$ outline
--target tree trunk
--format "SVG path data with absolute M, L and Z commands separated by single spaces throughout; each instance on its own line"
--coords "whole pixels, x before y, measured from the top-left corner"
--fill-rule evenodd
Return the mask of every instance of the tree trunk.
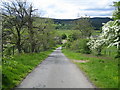
M 32 31 L 32 27 L 29 27 L 30 40 L 31 50 L 31 52 L 34 52 L 35 48 L 35 45 L 33 37 L 34 37 L 34 32 Z
M 31 15 L 31 12 L 30 12 L 28 20 L 28 27 L 30 38 L 31 50 L 32 54 L 35 50 L 35 44 L 34 37 L 33 26 L 32 22 L 33 23 Z
M 17 48 L 19 53 L 21 53 L 22 49 L 21 51 L 21 40 L 20 29 L 16 28 L 17 30 L 18 37 L 17 42 Z
M 101 54 L 101 48 L 98 48 L 97 51 L 97 56 L 100 56 Z

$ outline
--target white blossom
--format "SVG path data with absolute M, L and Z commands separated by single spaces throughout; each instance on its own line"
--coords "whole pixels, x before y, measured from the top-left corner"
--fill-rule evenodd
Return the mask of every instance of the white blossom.
M 119 39 L 120 33 L 120 20 L 116 20 L 114 21 L 110 21 L 105 24 L 104 25 L 102 28 L 102 32 L 98 38 L 96 39 L 92 37 L 91 39 L 87 44 L 90 48 L 91 49 L 95 49 L 99 48 L 104 44 L 108 44 L 108 47 L 116 45 L 118 49 L 120 42 L 120 37 Z

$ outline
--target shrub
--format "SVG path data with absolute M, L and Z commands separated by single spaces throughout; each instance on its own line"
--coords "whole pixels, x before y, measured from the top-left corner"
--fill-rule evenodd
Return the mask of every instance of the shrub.
M 77 40 L 78 36 L 77 38 L 78 35 L 75 33 L 73 33 L 68 36 L 68 40 L 72 42 L 72 41 Z
M 66 39 L 67 37 L 67 35 L 66 34 L 62 34 L 62 39 Z
M 69 50 L 71 46 L 71 42 L 67 41 L 69 42 L 63 44 L 62 46 L 66 48 L 69 48 Z
M 91 52 L 91 51 L 87 45 L 88 40 L 86 39 L 79 39 L 75 41 L 74 41 L 71 46 L 71 49 L 77 52 L 88 54 L 92 53 Z

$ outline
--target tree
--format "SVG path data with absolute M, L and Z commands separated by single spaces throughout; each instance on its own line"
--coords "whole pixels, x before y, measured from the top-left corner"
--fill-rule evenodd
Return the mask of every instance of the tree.
M 9 3 L 3 3 L 4 8 L 3 9 L 4 13 L 3 14 L 5 22 L 4 24 L 5 28 L 9 28 L 13 34 L 13 36 L 17 36 L 13 38 L 16 38 L 16 45 L 18 49 L 19 53 L 21 53 L 23 44 L 25 40 L 22 39 L 22 35 L 24 38 L 24 31 L 25 33 L 28 28 L 29 37 L 27 38 L 29 38 L 29 42 L 31 46 L 30 48 L 32 49 L 29 51 L 34 52 L 35 50 L 35 42 L 34 38 L 33 23 L 33 15 L 32 13 L 37 9 L 33 9 L 32 4 L 27 4 L 27 2 L 25 1 L 16 0 L 15 2 Z
M 16 2 L 7 3 L 3 3 L 3 13 L 2 13 L 4 21 L 3 22 L 4 26 L 3 24 L 3 30 L 6 28 L 8 28 L 13 35 L 14 36 L 16 36 L 14 38 L 16 39 L 15 43 L 17 47 L 19 53 L 21 53 L 22 49 L 21 34 L 23 31 L 24 26 L 26 22 L 25 14 L 24 9 L 25 7 L 26 9 L 26 2 L 21 2 L 18 0 L 14 1 Z
M 33 9 L 33 7 L 31 3 L 28 9 L 24 8 L 24 11 L 26 15 L 27 25 L 29 36 L 29 38 L 31 46 L 31 52 L 34 52 L 35 50 L 35 44 L 36 46 L 34 38 L 33 24 L 33 14 L 32 13 L 37 9 Z
M 95 40 L 94 39 L 94 38 L 89 41 L 88 44 L 89 45 L 91 49 L 101 49 L 103 45 L 107 45 L 108 47 L 112 46 L 116 46 L 117 48 L 117 56 L 115 57 L 119 58 L 120 56 L 120 19 L 119 15 L 120 9 L 120 1 L 118 2 L 114 2 L 114 6 L 116 7 L 116 11 L 114 13 L 113 18 L 115 18 L 115 20 L 114 21 L 110 21 L 105 24 L 104 25 L 102 28 L 102 32 L 99 37 Z
M 54 41 L 55 37 L 54 26 L 55 26 L 52 20 L 48 18 L 42 18 L 36 17 L 36 21 L 34 22 L 33 23 L 34 32 L 35 36 L 34 34 L 34 39 L 36 43 L 36 46 L 40 48 L 42 50 L 46 50 L 52 47 L 53 45 L 54 47 L 55 42 L 54 44 L 55 40 Z
M 117 46 L 117 56 L 115 57 L 120 57 L 120 21 L 118 20 L 114 20 L 116 21 L 110 21 L 103 26 L 102 31 L 101 38 L 106 39 L 106 41 L 109 46 L 107 47 L 113 46 Z
M 92 25 L 90 21 L 90 18 L 88 17 L 81 17 L 83 18 L 79 19 L 75 22 L 76 24 L 76 25 L 75 29 L 80 31 L 81 33 L 81 38 L 88 38 L 92 35 L 92 31 L 93 29 Z
M 118 20 L 116 19 L 120 19 L 120 1 L 116 2 L 115 1 L 113 6 L 115 7 L 115 11 L 113 13 L 113 19 Z
M 54 45 L 54 36 L 55 38 L 54 29 L 54 24 L 52 20 L 48 18 L 47 19 L 43 19 L 42 23 L 41 28 L 43 35 L 42 36 L 42 40 L 43 50 L 46 50 L 50 48 Z
M 114 20 L 116 21 L 110 21 L 105 24 L 104 25 L 102 28 L 102 32 L 98 38 L 96 39 L 92 38 L 89 42 L 88 44 L 91 49 L 93 50 L 94 49 L 98 50 L 98 54 L 102 53 L 101 52 L 102 47 L 105 45 L 109 46 L 107 47 L 113 46 L 117 46 L 118 54 L 117 52 L 117 57 L 119 57 L 120 55 L 120 21 L 118 20 Z
M 55 45 L 54 40 L 55 40 L 54 27 L 55 25 L 51 19 L 38 17 L 34 16 L 33 13 L 36 9 L 33 9 L 32 4 L 27 4 L 27 2 L 20 2 L 20 0 L 16 0 L 15 2 L 5 3 L 3 3 L 3 12 L 4 10 L 3 17 L 3 35 L 4 39 L 3 40 L 6 47 L 7 43 L 10 47 L 9 43 L 15 45 L 17 48 L 19 53 L 23 52 L 24 51 L 25 53 L 34 52 L 38 52 L 43 49 L 44 50 L 46 50 L 50 48 Z
M 117 2 L 116 3 L 115 1 L 113 6 L 115 7 L 115 10 L 113 14 L 114 21 L 110 21 L 103 26 L 102 29 L 102 34 L 101 34 L 104 39 L 106 39 L 109 46 L 109 47 L 112 46 L 117 46 L 117 56 L 115 56 L 119 58 L 120 56 L 120 1 Z
M 73 41 L 78 39 L 79 38 L 76 32 L 73 33 L 68 36 L 68 41 L 73 42 Z
M 94 51 L 98 54 L 95 55 L 99 56 L 97 55 L 101 55 L 101 53 L 102 49 L 105 44 L 106 40 L 104 39 L 100 39 L 100 37 L 96 38 L 91 38 L 91 40 L 89 40 L 89 42 L 87 44 L 89 48 L 93 51 L 96 50 Z

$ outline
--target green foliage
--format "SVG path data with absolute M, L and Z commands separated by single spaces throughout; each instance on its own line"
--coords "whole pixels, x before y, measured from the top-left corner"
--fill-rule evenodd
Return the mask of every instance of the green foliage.
M 74 30 L 74 32 L 68 34 L 67 32 L 68 35 L 67 42 L 63 44 L 63 47 L 68 48 L 75 51 L 76 52 L 84 53 L 88 54 L 92 52 L 91 51 L 87 45 L 88 40 L 86 39 L 79 39 L 81 38 L 80 34 L 81 34 L 78 30 Z M 66 31 L 67 31 L 67 30 L 66 29 Z
M 79 39 L 77 40 L 73 42 L 72 41 L 71 48 L 70 49 L 80 53 L 90 54 L 91 52 L 91 51 L 87 45 L 88 40 L 86 39 Z
M 34 26 L 37 27 L 34 31 L 35 31 L 35 35 L 34 36 L 36 44 L 40 50 L 45 50 L 49 49 L 54 46 L 55 46 L 55 41 L 56 43 L 55 37 L 56 37 L 55 33 L 54 24 L 52 20 L 48 18 L 44 19 L 46 18 L 36 18 L 36 21 L 34 22 Z
M 62 46 L 66 48 L 70 48 L 71 46 L 71 42 L 67 41 L 69 42 L 63 44 Z
M 92 25 L 90 21 L 90 17 L 82 17 L 81 19 L 75 22 L 76 24 L 75 29 L 80 31 L 82 39 L 83 38 L 89 38 L 92 34 L 93 29 L 94 30 Z
M 36 66 L 44 60 L 53 50 L 48 50 L 50 51 L 45 51 L 40 53 L 24 54 L 14 55 L 16 56 L 4 57 L 3 60 L 2 64 L 3 62 L 2 71 L 3 76 L 2 83 L 2 88 L 6 90 L 7 89 L 13 88 L 14 87 L 19 84 L 22 79 L 25 78 L 26 75 L 33 70 L 35 66 Z
M 73 51 L 81 53 L 90 54 L 91 52 L 91 51 L 88 46 L 87 44 L 88 40 L 89 39 L 81 39 L 73 40 L 73 37 L 72 39 L 71 37 L 72 40 L 70 42 L 70 40 L 66 42 L 68 43 L 64 43 L 62 46 Z
M 120 26 L 120 1 L 116 2 L 115 1 L 113 6 L 115 7 L 115 12 L 114 10 L 113 16 L 114 20 L 118 21 L 117 24 L 119 28 Z M 118 51 L 117 49 L 117 54 L 115 58 L 120 58 L 120 29 L 116 29 L 114 30 L 118 32 L 114 32 L 117 34 L 117 40 L 113 40 L 118 42 L 115 42 L 117 43 L 117 47 Z M 117 27 L 115 24 L 114 27 Z M 114 44 L 115 44 L 116 43 L 114 43 Z
M 115 20 L 120 19 L 120 1 L 116 2 L 115 1 L 113 6 L 115 7 L 115 10 L 113 14 L 113 17 Z
M 14 44 L 15 50 L 17 49 L 19 53 L 29 53 L 38 52 L 50 49 L 51 47 L 55 46 L 55 42 L 57 42 L 54 40 L 55 36 L 54 27 L 55 25 L 51 19 L 47 18 L 43 18 L 34 16 L 33 12 L 36 11 L 33 8 L 32 4 L 31 4 L 26 1 L 22 1 L 20 2 L 15 0 L 11 4 L 10 2 L 6 3 L 3 3 L 3 15 L 2 13 L 3 21 L 3 42 L 4 46 L 9 46 L 6 44 Z M 7 54 L 9 53 L 10 54 L 12 50 L 11 49 L 13 48 L 9 47 L 4 47 L 2 48 L 6 48 Z
M 104 46 L 109 46 L 107 47 L 116 46 L 117 50 L 117 54 L 115 58 L 120 58 L 120 27 L 119 29 L 120 25 L 120 19 L 119 21 L 120 17 L 119 18 L 120 14 L 119 16 L 120 12 L 119 14 L 120 10 L 120 2 L 114 2 L 114 5 L 116 9 L 113 15 L 113 19 L 114 17 L 115 21 L 110 21 L 104 24 L 103 28 L 102 26 L 102 31 L 100 35 L 97 37 L 96 38 L 92 37 L 90 41 L 88 42 L 88 46 L 89 46 L 91 50 L 95 51 L 96 50 L 97 51 L 97 55 L 101 55 L 101 52 Z
M 78 30 L 74 30 L 76 31 L 72 33 L 68 36 L 68 41 L 72 41 L 71 42 L 73 41 L 81 38 L 81 34 Z
M 66 34 L 62 34 L 62 39 L 66 39 L 67 38 Z
M 75 62 L 75 63 L 79 68 L 85 72 L 85 75 L 89 76 L 88 77 L 96 87 L 101 88 L 118 88 L 118 78 L 119 80 L 118 75 L 118 60 L 106 58 L 104 57 L 97 57 L 89 55 L 84 54 L 76 53 L 72 51 L 67 49 L 63 49 L 63 53 L 69 58 L 73 60 L 88 60 L 88 62 L 84 63 L 79 63 Z
M 3 54 L 6 55 L 11 55 L 12 54 L 12 50 L 13 44 L 7 43 L 6 45 L 2 45 L 4 46 L 3 50 Z
M 68 40 L 71 42 L 78 39 L 76 33 L 73 33 L 68 36 Z

